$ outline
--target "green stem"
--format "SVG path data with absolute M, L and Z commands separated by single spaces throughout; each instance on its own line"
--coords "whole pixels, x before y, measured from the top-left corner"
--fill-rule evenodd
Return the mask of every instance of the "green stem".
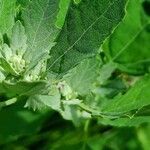
M 84 127 L 84 139 L 83 148 L 81 149 L 86 150 L 86 146 L 88 138 L 89 130 L 90 123 L 90 119 L 86 121 Z
M 104 116 L 98 112 L 90 108 L 82 103 L 82 104 L 77 105 L 83 110 L 89 113 L 94 116 L 93 113 L 94 112 L 95 112 L 95 116 L 97 116 L 103 118 L 104 118 Z

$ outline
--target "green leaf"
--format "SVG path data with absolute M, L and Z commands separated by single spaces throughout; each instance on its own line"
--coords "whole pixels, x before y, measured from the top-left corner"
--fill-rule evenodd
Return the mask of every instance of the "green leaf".
M 16 0 L 10 0 L 12 1 L 8 0 L 0 0 L 0 32 L 1 34 L 10 33 L 10 31 L 14 23 L 15 11 L 15 4 Z
M 34 110 L 42 110 L 46 108 L 50 108 L 55 110 L 58 111 L 60 110 L 60 105 L 61 107 L 60 100 L 60 94 L 57 88 L 55 87 L 56 88 L 51 88 L 48 94 L 49 95 L 36 95 L 30 96 L 25 105 L 25 107 L 32 108 Z
M 100 68 L 100 74 L 99 72 L 100 75 L 98 79 L 98 80 L 100 83 L 101 84 L 105 83 L 111 76 L 113 72 L 114 72 L 117 67 L 115 63 L 111 62 L 108 63 L 102 66 L 101 70 Z
M 74 124 L 75 126 L 79 126 L 88 119 L 92 117 L 91 116 L 88 112 L 80 110 L 78 105 L 83 101 L 77 99 L 73 99 L 71 100 L 66 100 L 62 101 L 63 106 L 63 110 L 60 111 L 60 113 L 64 119 L 69 120 L 71 120 Z
M 59 89 L 61 94 L 65 100 L 69 100 L 73 99 L 77 97 L 77 93 L 74 91 L 72 89 L 66 82 L 67 81 L 62 81 L 64 82 L 60 82 L 58 83 L 58 87 Z
M 122 22 L 114 32 L 109 39 L 105 44 L 103 48 L 106 54 L 112 62 L 113 61 L 119 63 L 119 68 L 124 71 L 134 74 L 140 74 L 145 72 L 145 69 L 149 67 L 150 61 L 150 43 L 149 45 L 150 37 L 150 32 L 148 32 L 148 29 L 150 25 L 150 17 L 146 17 L 143 11 L 142 5 L 140 0 L 130 0 L 127 7 L 127 13 L 125 18 Z
M 95 57 L 87 59 L 86 59 L 83 61 L 78 65 L 67 73 L 63 78 L 63 80 L 65 80 L 74 92 L 76 92 L 80 95 L 85 95 L 89 93 L 90 91 L 91 88 L 92 90 L 93 84 L 97 81 L 95 80 L 99 74 L 98 73 L 100 69 L 100 64 L 99 60 L 95 59 L 97 58 Z
M 27 46 L 26 41 L 27 43 L 27 38 L 25 34 L 25 30 L 23 26 L 20 21 L 17 21 L 14 26 L 12 31 L 12 35 L 11 39 L 10 46 L 12 50 L 13 55 L 14 54 L 23 56 L 24 52 L 25 53 Z
M 11 99 L 10 99 L 0 102 L 0 110 L 4 107 L 6 107 L 13 104 L 17 102 L 17 98 L 13 98 Z
M 65 0 L 60 0 L 59 5 L 59 11 L 57 17 L 56 23 L 55 23 L 57 27 L 61 29 L 63 27 L 65 20 L 66 15 L 69 7 L 70 1 L 71 0 L 67 0 L 63 1 Z
M 3 37 L 1 33 L 0 34 L 0 49 L 3 44 Z
M 18 3 L 20 8 L 20 4 L 22 8 L 26 8 L 29 4 L 30 0 L 17 0 L 17 5 Z
M 29 70 L 33 68 L 41 59 L 45 59 L 45 55 L 48 55 L 49 51 L 55 44 L 55 42 L 54 41 L 58 34 L 60 30 L 55 26 L 55 22 L 57 18 L 57 16 L 59 9 L 59 0 L 33 0 L 35 1 L 31 1 L 29 5 L 25 10 L 22 15 L 24 20 L 25 27 L 27 36 L 27 43 L 28 47 L 26 52 L 25 54 L 25 58 L 29 64 L 28 69 Z
M 6 74 L 4 70 L 2 70 L 4 69 L 0 67 L 0 82 L 4 80 L 6 78 Z
M 47 92 L 48 92 L 47 89 L 50 86 L 44 81 L 30 82 L 24 81 L 20 81 L 16 83 L 11 83 L 7 81 L 2 81 L 4 82 L 0 83 L 0 94 L 4 94 L 8 97 L 24 96 L 22 95 L 27 96 L 29 96 L 37 94 L 41 94 Z
M 69 69 L 73 67 L 83 59 L 96 54 L 104 40 L 110 35 L 113 30 L 118 24 L 122 19 L 125 13 L 124 10 L 126 2 L 126 0 L 121 1 L 119 0 L 109 0 L 101 1 L 97 0 L 91 1 L 92 0 L 88 0 L 86 1 L 81 1 L 77 6 L 73 1 L 72 3 L 69 10 L 66 20 L 65 24 L 57 40 L 57 42 L 56 46 L 52 48 L 51 53 L 50 52 L 51 56 L 49 63 L 49 69 L 53 71 L 58 73 L 61 72 L 65 72 L 69 70 Z
M 93 89 L 92 88 L 93 93 L 95 93 L 97 97 L 100 97 L 103 98 L 101 97 L 105 98 L 105 97 L 109 98 L 109 99 L 114 97 L 115 96 L 120 93 L 124 93 L 125 92 L 127 88 L 125 84 L 122 79 L 118 78 L 112 80 L 108 80 L 103 84 L 101 84 Z M 106 77 L 108 77 L 107 74 Z M 100 98 L 98 99 L 102 100 Z
M 128 118 L 120 118 L 113 120 L 108 119 L 104 118 L 99 119 L 99 124 L 109 125 L 113 126 L 122 127 L 128 127 L 126 126 L 130 127 L 134 126 L 138 126 L 145 123 L 150 123 L 150 116 L 136 116 L 138 117 Z
M 0 58 L 0 64 L 4 71 L 6 71 L 6 73 L 9 73 L 15 76 L 16 76 L 20 75 L 14 70 L 9 62 L 6 62 L 8 61 L 4 58 Z
M 74 0 L 74 3 L 79 4 L 81 1 L 82 0 Z
M 150 84 L 150 76 L 148 75 L 147 75 L 140 80 L 138 81 L 137 82 L 134 86 L 130 88 L 128 92 L 123 95 L 119 95 L 115 98 L 107 102 L 101 109 L 102 112 L 107 114 L 110 115 L 119 115 L 125 113 L 126 113 L 132 110 L 136 110 L 140 109 L 145 106 L 150 105 L 150 100 L 149 102 L 150 94 L 149 90 Z
M 2 67 L 6 72 L 16 76 L 18 76 L 24 72 L 26 63 L 23 57 L 24 54 L 26 50 L 26 37 L 24 28 L 21 23 L 20 21 L 17 21 L 14 26 L 12 30 L 12 35 L 11 37 L 10 48 L 7 44 L 3 44 L 3 45 L 0 51 L 0 63 Z

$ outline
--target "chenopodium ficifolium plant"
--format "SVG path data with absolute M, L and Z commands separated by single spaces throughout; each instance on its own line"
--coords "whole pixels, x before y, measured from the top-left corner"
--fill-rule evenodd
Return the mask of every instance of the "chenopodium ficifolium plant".
M 142 8 L 142 1 L 138 0 L 112 0 L 102 1 L 98 0 L 76 1 L 70 0 L 66 1 L 60 0 L 39 0 L 29 1 L 26 5 L 16 3 L 12 2 L 4 3 L 3 9 L 9 12 L 8 5 L 11 5 L 11 13 L 0 13 L 0 42 L 0 95 L 3 95 L 7 98 L 1 103 L 0 107 L 16 102 L 23 97 L 26 97 L 25 107 L 33 108 L 33 110 L 41 110 L 49 108 L 56 110 L 66 119 L 71 120 L 78 126 L 84 120 L 97 117 L 100 123 L 121 126 L 137 125 L 144 122 L 148 122 L 150 116 L 144 116 L 140 115 L 147 109 L 145 107 L 150 104 L 149 99 L 150 96 L 148 90 L 150 86 L 150 79 L 149 75 L 143 75 L 147 72 L 143 68 L 148 68 L 148 64 L 144 63 L 144 58 L 150 55 L 148 51 L 149 46 L 148 42 L 150 37 L 147 28 L 149 24 L 149 16 L 147 16 Z M 143 40 L 148 48 L 140 55 L 131 57 L 130 50 L 133 50 L 134 55 L 141 51 L 141 47 L 137 48 L 137 44 Z M 21 12 L 18 15 L 15 8 L 18 4 Z M 128 35 L 124 33 L 126 28 L 132 29 Z M 130 18 L 136 18 L 134 23 L 131 24 Z M 132 11 L 135 4 L 136 8 L 136 13 Z M 137 72 L 143 77 L 138 76 L 134 77 Z M 5 18 L 9 18 L 11 21 L 7 22 Z

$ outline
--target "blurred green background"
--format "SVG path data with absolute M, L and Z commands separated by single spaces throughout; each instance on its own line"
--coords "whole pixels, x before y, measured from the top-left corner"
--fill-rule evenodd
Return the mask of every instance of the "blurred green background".
M 0 129 L 1 133 L 0 134 L 0 150 L 60 150 L 149 150 L 150 146 L 150 125 L 146 124 L 141 125 L 136 127 L 119 127 L 105 126 L 100 123 L 96 120 L 88 120 L 79 127 L 76 127 L 69 121 L 64 120 L 58 113 L 52 111 L 38 112 L 33 112 L 25 109 L 21 109 L 16 111 L 16 107 L 20 106 L 22 104 L 15 104 L 9 108 L 9 107 L 1 111 L 0 116 L 1 120 Z

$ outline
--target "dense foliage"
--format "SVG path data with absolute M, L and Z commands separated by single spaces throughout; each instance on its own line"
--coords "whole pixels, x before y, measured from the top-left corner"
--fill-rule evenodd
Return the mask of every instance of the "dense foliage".
M 0 0 L 0 149 L 9 150 L 26 150 L 30 149 L 45 150 L 137 150 L 149 150 L 150 144 L 150 61 L 150 0 Z

